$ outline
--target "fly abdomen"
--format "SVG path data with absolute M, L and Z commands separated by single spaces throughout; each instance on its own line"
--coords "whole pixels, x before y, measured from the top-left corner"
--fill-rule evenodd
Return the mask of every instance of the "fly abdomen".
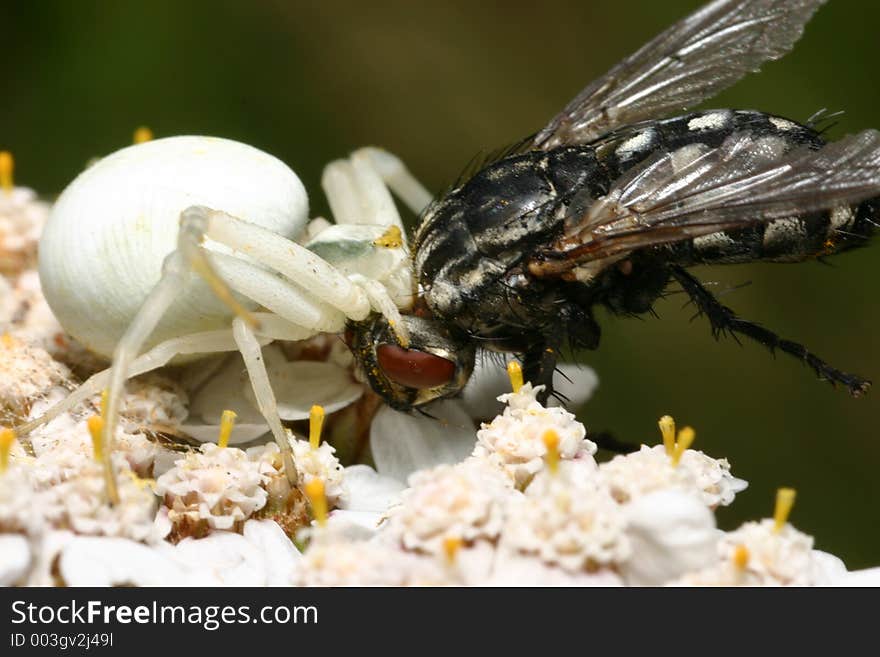
M 863 245 L 871 234 L 880 211 L 880 203 L 875 200 L 852 206 L 842 205 L 830 210 L 799 215 L 751 225 L 734 231 L 723 231 L 667 245 L 659 248 L 671 255 L 671 260 L 684 266 L 699 264 L 730 264 L 757 261 L 796 262 L 828 255 Z M 747 133 L 753 137 L 757 146 L 781 153 L 804 147 L 814 150 L 821 148 L 825 142 L 821 135 L 812 127 L 783 118 L 755 111 L 733 110 L 711 110 L 678 117 L 636 125 L 603 138 L 595 145 L 603 164 L 613 177 L 620 174 L 658 152 L 674 152 L 698 143 L 713 149 L 734 133 Z
M 694 144 L 702 144 L 711 148 L 717 148 L 729 137 L 736 133 L 748 133 L 758 139 L 768 139 L 782 142 L 786 151 L 802 145 L 812 149 L 821 148 L 825 143 L 821 136 L 813 129 L 790 120 L 756 111 L 723 109 L 698 112 L 662 120 L 643 122 L 612 133 L 598 140 L 593 146 L 611 178 L 615 178 L 657 152 L 669 152 Z
M 871 234 L 878 216 L 878 202 L 872 199 L 854 207 L 841 205 L 833 210 L 783 218 L 734 231 L 723 231 L 668 246 L 673 252 L 672 259 L 685 266 L 697 264 L 734 264 L 758 261 L 786 263 L 797 262 L 829 255 L 864 245 Z

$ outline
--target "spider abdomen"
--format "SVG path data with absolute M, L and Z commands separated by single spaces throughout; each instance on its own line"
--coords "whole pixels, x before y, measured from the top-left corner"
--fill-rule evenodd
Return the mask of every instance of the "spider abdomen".
M 50 306 L 66 330 L 93 351 L 108 357 L 158 279 L 164 258 L 175 249 L 181 212 L 189 206 L 200 205 L 218 209 L 292 238 L 302 232 L 308 220 L 308 198 L 298 176 L 278 159 L 247 145 L 225 139 L 187 136 L 162 139 L 132 146 L 104 158 L 78 176 L 61 195 L 53 209 L 38 246 L 41 284 Z M 179 335 L 229 326 L 232 314 L 200 278 L 193 276 L 148 340 L 147 347 Z M 242 297 L 239 302 L 254 307 Z

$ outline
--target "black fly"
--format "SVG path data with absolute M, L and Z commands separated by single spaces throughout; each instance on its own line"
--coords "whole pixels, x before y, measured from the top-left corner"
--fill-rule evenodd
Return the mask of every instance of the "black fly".
M 880 133 L 871 129 L 827 144 L 814 123 L 803 124 L 757 111 L 715 110 L 668 118 L 660 117 L 698 103 L 789 51 L 822 0 L 716 0 L 659 35 L 585 89 L 539 133 L 461 182 L 426 208 L 415 236 L 413 259 L 420 290 L 416 313 L 406 318 L 413 341 L 407 350 L 397 345 L 389 325 L 379 316 L 351 326 L 350 344 L 373 388 L 394 408 L 405 410 L 458 393 L 471 374 L 476 348 L 521 354 L 526 380 L 549 386 L 559 347 L 598 348 L 600 331 L 592 310 L 600 305 L 621 316 L 647 313 L 671 281 L 676 281 L 710 323 L 715 334 L 743 335 L 805 361 L 823 380 L 844 385 L 855 397 L 866 391 L 870 382 L 832 367 L 802 346 L 735 315 L 686 270 L 693 265 L 757 261 L 800 262 L 861 246 L 872 233 L 880 208 Z

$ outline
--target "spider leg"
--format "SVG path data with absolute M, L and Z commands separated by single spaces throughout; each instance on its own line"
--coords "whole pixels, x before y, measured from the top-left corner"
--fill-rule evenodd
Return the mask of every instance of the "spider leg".
M 727 332 L 735 337 L 739 334 L 750 338 L 765 346 L 772 352 L 778 349 L 801 360 L 814 370 L 818 376 L 832 384 L 841 383 L 847 388 L 852 396 L 859 397 L 870 387 L 871 382 L 857 376 L 843 372 L 831 366 L 798 343 L 782 338 L 771 331 L 755 323 L 738 318 L 731 309 L 721 304 L 699 281 L 683 268 L 677 266 L 672 268 L 671 273 L 692 300 L 699 311 L 709 319 L 715 338 Z
M 192 354 L 220 353 L 238 350 L 232 331 L 228 329 L 220 330 L 201 332 L 167 340 L 153 347 L 132 361 L 126 378 L 131 378 L 164 366 L 177 356 Z M 51 421 L 63 413 L 68 411 L 107 388 L 110 381 L 111 368 L 109 368 L 93 375 L 62 400 L 50 408 L 42 416 L 13 428 L 21 439 L 37 428 Z M 313 335 L 312 331 L 293 325 L 274 314 L 257 312 L 252 314 L 260 322 L 261 330 L 254 332 L 261 344 L 266 344 L 274 340 L 289 340 L 293 341 L 305 339 Z
M 370 166 L 376 171 L 381 179 L 396 196 L 400 198 L 413 213 L 419 215 L 432 200 L 433 196 L 408 170 L 401 160 L 390 152 L 374 147 L 366 147 L 355 152 L 351 158 L 355 166 L 361 166 L 361 162 L 368 161 Z
M 171 339 L 157 345 L 133 361 L 129 369 L 128 378 L 162 367 L 176 356 L 185 354 L 223 352 L 235 350 L 235 343 L 229 330 L 218 330 L 192 334 L 178 338 Z M 105 389 L 109 384 L 111 370 L 108 368 L 91 376 L 66 397 L 48 409 L 43 415 L 14 428 L 17 435 L 22 438 L 40 426 L 49 422 Z
M 337 224 L 376 224 L 386 226 L 395 225 L 403 231 L 403 225 L 389 189 L 395 193 L 417 215 L 430 203 L 432 196 L 410 173 L 399 158 L 386 151 L 376 148 L 364 148 L 353 153 L 349 159 L 333 161 L 325 167 L 322 177 L 322 186 Z
M 351 319 L 358 321 L 364 319 L 370 311 L 369 301 L 363 291 L 335 267 L 304 247 L 274 232 L 223 212 L 202 207 L 196 207 L 187 210 L 193 217 L 197 212 L 203 222 L 202 237 L 207 237 L 234 250 L 281 274 L 289 281 L 308 291 L 309 295 L 342 312 Z M 211 254 L 212 261 L 220 254 Z M 250 265 L 243 260 L 235 259 L 240 263 Z M 255 270 L 260 268 L 251 264 Z
M 281 453 L 287 478 L 292 487 L 298 484 L 298 474 L 293 459 L 292 449 L 278 413 L 276 399 L 268 378 L 260 344 L 254 331 L 240 318 L 236 317 L 233 321 L 232 330 L 234 338 L 245 364 L 259 410 L 269 425 Z

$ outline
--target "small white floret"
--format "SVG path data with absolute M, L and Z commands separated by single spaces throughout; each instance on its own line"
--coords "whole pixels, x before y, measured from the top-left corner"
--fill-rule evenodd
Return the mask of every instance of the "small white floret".
M 600 476 L 620 503 L 626 503 L 638 497 L 658 490 L 679 489 L 693 492 L 699 496 L 707 506 L 713 508 L 719 505 L 729 505 L 737 493 L 745 489 L 748 483 L 730 475 L 730 465 L 726 459 L 714 459 L 697 450 L 685 450 L 677 467 L 662 445 L 650 446 L 643 445 L 638 452 L 616 456 L 610 461 L 599 466 Z
M 518 488 L 523 489 L 544 466 L 544 459 L 547 453 L 544 437 L 548 431 L 555 431 L 559 438 L 558 444 L 559 458 L 583 460 L 594 465 L 593 455 L 597 450 L 597 445 L 585 438 L 586 430 L 573 414 L 560 407 L 545 407 L 537 401 L 536 396 L 542 387 L 534 388 L 526 382 L 517 393 L 508 393 L 498 398 L 508 404 L 502 414 L 481 428 L 477 434 L 478 441 L 473 453 L 475 457 L 487 460 L 504 471 Z

